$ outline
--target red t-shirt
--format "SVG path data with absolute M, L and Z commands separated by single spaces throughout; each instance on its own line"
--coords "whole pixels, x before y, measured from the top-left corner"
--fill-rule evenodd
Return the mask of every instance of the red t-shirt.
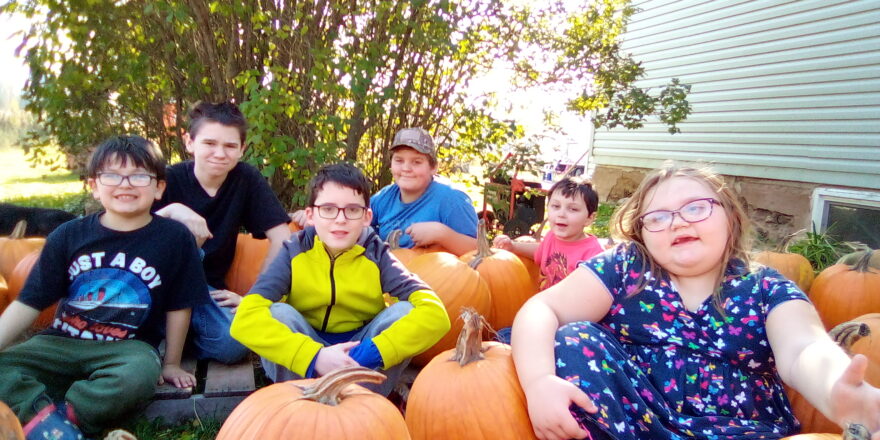
M 578 241 L 570 242 L 559 240 L 552 231 L 549 231 L 537 248 L 534 255 L 534 261 L 540 266 L 541 278 L 540 289 L 545 289 L 559 282 L 575 269 L 578 263 L 588 259 L 602 252 L 603 248 L 596 237 L 590 234 Z

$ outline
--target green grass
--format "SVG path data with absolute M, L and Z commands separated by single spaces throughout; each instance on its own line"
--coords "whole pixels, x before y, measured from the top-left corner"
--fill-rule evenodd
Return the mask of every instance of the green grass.
M 137 419 L 130 424 L 122 428 L 132 433 L 140 440 L 211 440 L 215 438 L 221 427 L 221 422 L 211 419 L 197 419 L 174 426 L 163 425 L 159 420 L 149 421 L 145 419 Z
M 2 148 L 0 152 L 0 202 L 26 206 L 61 209 L 77 214 L 82 214 L 84 199 L 87 195 L 78 175 L 62 168 L 53 169 L 47 166 L 40 166 L 34 167 L 28 162 L 24 151 L 18 148 Z

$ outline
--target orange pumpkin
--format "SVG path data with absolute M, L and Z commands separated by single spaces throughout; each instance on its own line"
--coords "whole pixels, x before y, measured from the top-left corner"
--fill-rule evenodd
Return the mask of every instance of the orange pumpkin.
M 25 438 L 21 425 L 17 417 L 7 405 L 0 400 L 0 440 L 24 440 Z
M 451 320 L 451 330 L 432 347 L 423 353 L 413 358 L 413 365 L 425 365 L 438 354 L 455 346 L 457 337 L 462 327 L 462 323 L 452 317 L 458 316 L 462 307 L 473 307 L 479 314 L 490 315 L 492 308 L 491 295 L 488 286 L 478 273 L 452 254 L 443 252 L 435 252 L 421 255 L 410 261 L 409 270 L 417 275 L 432 288 L 442 301 Z
M 829 267 L 820 273 L 813 283 L 809 296 L 817 310 L 826 328 L 831 329 L 839 324 L 864 314 L 880 312 L 880 269 L 870 268 L 870 260 L 874 251 L 867 251 L 854 265 L 836 264 Z
M 804 256 L 794 253 L 785 253 L 765 251 L 759 253 L 754 256 L 753 260 L 766 266 L 773 268 L 788 279 L 796 283 L 803 292 L 809 292 L 811 286 L 815 277 L 813 269 L 809 261 Z
M 27 225 L 26 221 L 22 220 L 17 223 L 12 233 L 7 237 L 0 237 L 0 275 L 7 279 L 11 277 L 13 271 L 20 260 L 33 251 L 41 249 L 45 242 L 45 238 L 25 238 L 25 232 Z
M 292 221 L 288 223 L 288 227 L 291 233 L 297 232 L 301 230 L 303 230 L 302 229 L 298 223 L 294 221 Z
M 384 397 L 360 386 L 355 382 L 366 382 L 381 383 L 385 378 L 383 374 L 361 367 L 337 370 L 320 379 L 303 379 L 274 384 L 256 391 L 239 404 L 226 420 L 217 436 L 217 440 L 262 439 L 328 439 L 401 440 L 410 439 L 403 417 L 394 405 Z
M 461 256 L 460 260 L 466 263 L 477 271 L 486 282 L 492 296 L 492 318 L 491 325 L 497 329 L 511 326 L 516 314 L 525 302 L 537 292 L 527 270 L 518 257 L 509 251 L 498 249 L 492 249 L 487 238 L 485 224 L 480 219 L 477 238 L 478 249 Z
M 240 233 L 237 238 L 234 258 L 226 275 L 225 280 L 227 289 L 240 295 L 245 295 L 253 285 L 259 275 L 269 248 L 269 240 L 262 240 L 253 238 L 252 235 Z
M 17 298 L 27 279 L 38 260 L 41 250 L 36 250 L 21 259 L 13 271 L 8 281 L 8 285 L 10 302 Z M 57 306 L 57 303 L 40 312 L 33 324 L 34 328 L 42 329 L 47 327 L 53 322 Z
M 496 342 L 482 342 L 483 318 L 471 309 L 464 309 L 460 315 L 464 325 L 455 348 L 441 353 L 422 369 L 416 378 L 408 396 L 405 419 L 413 440 L 432 439 L 473 439 L 482 438 L 505 439 L 536 439 L 528 414 L 524 393 L 520 387 L 512 359 L 510 346 Z
M 522 256 L 518 256 L 523 264 L 526 268 L 533 282 L 534 286 L 536 292 L 540 290 L 540 278 L 541 274 L 539 265 L 531 258 Z M 533 243 L 538 241 L 534 237 L 527 235 L 516 238 L 514 241 L 519 242 L 529 242 Z
M 4 277 L 0 276 L 0 313 L 2 313 L 5 308 L 10 304 L 12 299 L 10 298 L 9 293 L 8 285 Z

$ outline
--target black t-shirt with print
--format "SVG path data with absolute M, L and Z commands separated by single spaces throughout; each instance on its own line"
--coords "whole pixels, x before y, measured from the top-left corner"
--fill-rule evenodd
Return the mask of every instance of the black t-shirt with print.
M 53 323 L 44 333 L 83 339 L 100 340 L 140 339 L 156 347 L 161 340 L 166 312 L 188 308 L 210 301 L 194 238 L 181 223 L 155 215 L 148 225 L 133 231 L 122 232 L 105 228 L 99 221 L 102 212 L 64 223 L 49 235 L 39 259 L 23 287 L 18 300 L 41 311 L 61 299 Z
M 231 170 L 213 198 L 206 193 L 194 174 L 194 161 L 187 161 L 167 167 L 167 186 L 162 198 L 153 205 L 154 211 L 173 203 L 181 203 L 205 218 L 213 237 L 205 242 L 202 247 L 205 253 L 203 265 L 209 285 L 218 289 L 227 287 L 224 279 L 234 257 L 237 236 L 243 226 L 257 238 L 264 238 L 267 230 L 290 221 L 286 212 L 264 177 L 251 165 L 240 162 Z

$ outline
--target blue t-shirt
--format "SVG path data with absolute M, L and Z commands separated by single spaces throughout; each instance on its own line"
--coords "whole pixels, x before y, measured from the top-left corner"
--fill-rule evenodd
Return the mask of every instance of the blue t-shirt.
M 447 185 L 433 180 L 420 198 L 410 203 L 402 203 L 399 187 L 395 184 L 388 185 L 371 198 L 370 203 L 373 214 L 372 226 L 383 240 L 387 240 L 388 234 L 394 230 L 399 229 L 405 232 L 410 225 L 421 222 L 441 222 L 456 232 L 476 238 L 477 224 L 477 216 L 470 199 L 466 194 Z M 408 248 L 413 247 L 413 242 L 409 234 L 403 234 L 399 243 L 400 247 Z

